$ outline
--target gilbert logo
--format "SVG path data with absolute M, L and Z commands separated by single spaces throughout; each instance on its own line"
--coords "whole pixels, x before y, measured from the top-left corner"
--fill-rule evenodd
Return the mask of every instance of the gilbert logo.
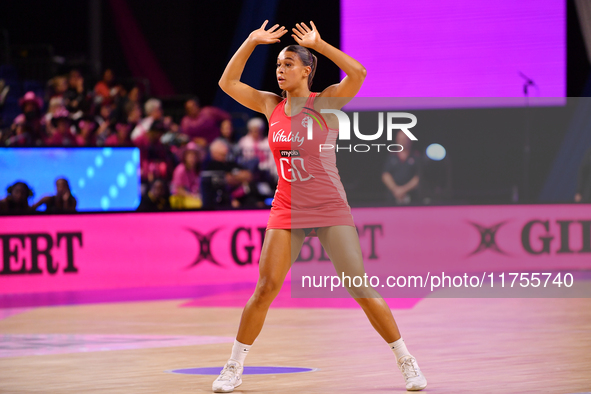
M 418 139 L 408 130 L 417 125 L 417 119 L 415 115 L 405 112 L 387 112 L 385 116 L 383 111 L 378 113 L 378 130 L 372 134 L 363 134 L 359 129 L 359 116 L 358 112 L 353 112 L 353 132 L 358 139 L 365 141 L 375 141 L 381 138 L 384 132 L 384 117 L 386 118 L 386 137 L 389 142 L 393 140 L 394 131 L 402 130 L 410 140 L 416 141 Z M 356 152 L 366 152 L 370 151 L 373 145 L 379 153 L 380 147 L 384 147 L 391 152 L 398 152 L 403 149 L 401 145 L 397 144 L 360 144 L 343 146 L 328 144 L 319 144 L 319 151 L 328 150 L 348 150 L 350 153 L 352 149 Z M 321 114 L 333 114 L 337 117 L 339 125 L 339 140 L 344 141 L 351 139 L 351 123 L 347 114 L 339 110 L 329 109 L 321 109 Z M 307 122 L 307 137 L 310 141 L 313 137 L 313 131 L 312 122 Z M 403 123 L 395 123 L 394 119 L 407 119 L 411 122 Z
M 36 233 L 22 233 L 0 234 L 0 238 L 2 250 L 2 265 L 0 269 L 0 275 L 37 275 L 46 272 L 51 275 L 61 272 L 68 274 L 78 273 L 78 269 L 75 257 L 77 251 L 83 247 L 83 237 L 82 232 L 59 232 L 55 235 L 48 233 L 40 232 Z
M 503 221 L 488 227 L 472 222 L 468 222 L 477 229 L 480 234 L 481 239 L 478 247 L 469 255 L 473 255 L 481 253 L 486 250 L 490 250 L 500 254 L 507 255 L 509 254 L 498 247 L 496 240 L 496 235 L 498 230 L 509 221 Z
M 221 228 L 217 228 L 204 234 L 195 230 L 190 228 L 186 228 L 186 230 L 192 233 L 196 238 L 199 244 L 199 253 L 193 263 L 187 268 L 191 268 L 197 265 L 203 261 L 209 261 L 218 266 L 222 266 L 216 260 L 212 254 L 211 242 L 213 237 Z

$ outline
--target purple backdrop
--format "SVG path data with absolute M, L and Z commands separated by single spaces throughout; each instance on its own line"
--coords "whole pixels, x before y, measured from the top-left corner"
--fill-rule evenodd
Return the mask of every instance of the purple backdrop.
M 464 0 L 416 1 L 341 0 L 341 46 L 345 52 L 360 60 L 369 72 L 359 97 L 523 97 L 524 80 L 518 72 L 525 74 L 537 84 L 538 88 L 530 88 L 530 96 L 556 97 L 555 104 L 561 104 L 566 93 L 566 6 L 564 0 L 501 0 L 490 2 Z M 449 106 L 475 106 L 468 100 L 457 101 Z M 495 106 L 504 106 L 504 99 L 490 101 Z

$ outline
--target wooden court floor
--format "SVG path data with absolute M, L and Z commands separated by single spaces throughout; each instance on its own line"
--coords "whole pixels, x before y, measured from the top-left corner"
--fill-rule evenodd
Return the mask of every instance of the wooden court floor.
M 426 393 L 574 393 L 591 392 L 591 299 L 424 299 L 411 309 L 393 310 L 410 351 L 417 358 L 429 382 Z M 50 354 L 6 357 L 0 354 L 0 393 L 209 393 L 214 376 L 174 374 L 166 371 L 185 368 L 222 366 L 228 357 L 241 312 L 241 308 L 178 307 L 189 300 L 100 304 L 34 308 L 0 320 L 0 336 L 53 335 L 61 338 L 78 335 L 145 336 L 193 336 L 226 338 L 223 343 Z M 373 330 L 360 309 L 321 309 L 274 308 L 269 311 L 266 325 L 247 358 L 246 366 L 290 366 L 316 368 L 314 372 L 277 375 L 248 375 L 235 393 L 382 393 L 405 392 L 402 377 L 396 368 L 393 354 Z

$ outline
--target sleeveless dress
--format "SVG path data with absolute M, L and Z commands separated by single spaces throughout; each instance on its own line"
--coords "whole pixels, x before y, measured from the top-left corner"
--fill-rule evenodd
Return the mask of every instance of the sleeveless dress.
M 266 229 L 305 229 L 308 235 L 316 235 L 312 229 L 338 225 L 354 226 L 353 218 L 336 165 L 335 148 L 339 130 L 329 129 L 321 114 L 314 110 L 314 100 L 318 93 L 311 93 L 302 111 L 291 118 L 285 114 L 285 99 L 276 106 L 269 120 L 269 145 L 273 154 L 279 179 Z M 333 149 L 327 149 L 328 145 L 332 145 Z M 311 134 L 309 127 L 312 123 Z

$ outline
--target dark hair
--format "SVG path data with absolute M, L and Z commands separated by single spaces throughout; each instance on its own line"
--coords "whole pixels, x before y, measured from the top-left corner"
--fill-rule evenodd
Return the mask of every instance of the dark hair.
M 195 149 L 190 149 L 188 148 L 183 151 L 182 158 L 182 164 L 188 169 L 186 166 L 186 159 L 189 153 L 195 153 L 197 160 L 194 167 L 190 170 L 197 172 L 196 173 L 200 173 L 200 164 L 201 164 L 200 160 L 201 156 L 199 151 Z
M 28 185 L 28 184 L 22 181 L 16 181 L 14 184 L 10 185 L 7 189 L 7 193 L 11 195 L 15 187 L 19 185 L 23 186 L 25 188 L 25 192 L 27 196 L 28 197 L 32 197 L 34 196 L 34 192 L 33 191 Z
M 65 181 L 64 182 L 68 190 L 68 192 L 72 193 L 71 192 L 70 185 L 69 186 L 69 181 L 65 178 L 61 177 L 61 178 L 56 179 L 55 183 L 57 184 L 57 182 L 61 181 Z
M 198 106 L 196 107 L 200 107 L 200 102 L 199 97 L 195 96 L 190 97 L 187 101 L 188 103 L 188 101 L 192 101 Z
M 308 89 L 311 89 L 312 84 L 314 76 L 316 71 L 317 65 L 317 57 L 313 54 L 306 48 L 302 46 L 298 45 L 289 45 L 283 49 L 283 51 L 296 53 L 303 65 L 307 67 L 311 67 L 311 71 L 308 77 Z M 283 91 L 283 96 L 285 96 L 285 91 Z

